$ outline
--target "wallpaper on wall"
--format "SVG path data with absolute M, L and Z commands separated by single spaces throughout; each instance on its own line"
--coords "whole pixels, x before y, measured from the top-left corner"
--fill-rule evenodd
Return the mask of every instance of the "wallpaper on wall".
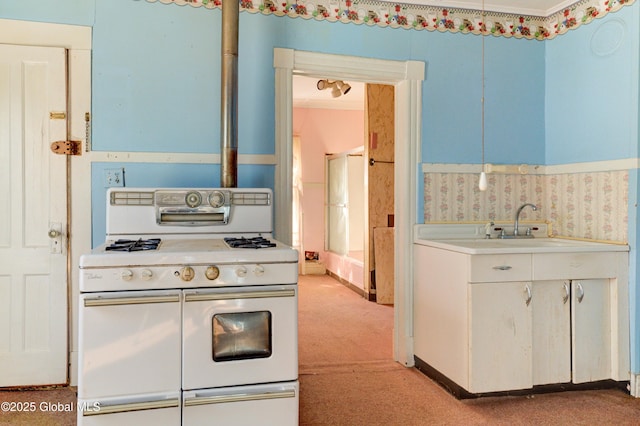
M 539 208 L 537 212 L 525 208 L 520 216 L 524 220 L 548 220 L 555 235 L 570 237 L 623 242 L 627 242 L 628 216 L 628 182 L 629 176 L 627 171 L 600 172 L 542 175 L 488 174 L 488 189 L 484 193 L 478 190 L 478 175 L 465 173 L 424 173 L 424 222 L 497 221 L 513 221 L 517 208 L 524 203 L 535 203 Z
M 447 32 L 458 32 L 542 40 L 549 39 L 618 10 L 624 6 L 633 4 L 636 0 L 580 0 L 549 16 L 526 16 L 486 11 L 483 24 L 482 11 L 367 0 L 240 0 L 241 9 L 249 12 L 310 19 L 385 27 Z M 188 4 L 195 7 L 221 8 L 222 0 L 146 0 L 150 2 L 173 3 L 180 5 Z

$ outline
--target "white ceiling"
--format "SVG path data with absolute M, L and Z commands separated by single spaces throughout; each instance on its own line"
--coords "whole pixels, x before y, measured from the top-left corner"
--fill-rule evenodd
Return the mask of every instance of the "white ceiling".
M 314 108 L 352 110 L 364 110 L 364 83 L 345 80 L 351 87 L 351 90 L 345 95 L 335 98 L 331 97 L 331 90 L 317 90 L 317 83 L 320 78 L 315 78 L 299 76 L 293 76 L 293 107 Z
M 542 16 L 546 17 L 560 10 L 577 2 L 577 0 L 484 0 L 484 10 L 489 11 L 538 16 Z M 483 0 L 404 0 L 400 3 L 414 4 L 440 7 L 482 10 Z

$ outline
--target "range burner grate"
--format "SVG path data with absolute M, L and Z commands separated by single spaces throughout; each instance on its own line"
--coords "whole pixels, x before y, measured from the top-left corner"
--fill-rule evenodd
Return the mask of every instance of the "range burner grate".
M 276 244 L 265 238 L 261 237 L 246 238 L 244 237 L 234 238 L 228 237 L 223 240 L 232 248 L 247 248 L 258 249 L 265 248 L 276 247 Z
M 105 250 L 110 251 L 131 252 L 135 251 L 156 250 L 161 240 L 162 239 L 141 239 L 135 240 L 119 239 L 114 242 L 110 245 L 105 248 Z

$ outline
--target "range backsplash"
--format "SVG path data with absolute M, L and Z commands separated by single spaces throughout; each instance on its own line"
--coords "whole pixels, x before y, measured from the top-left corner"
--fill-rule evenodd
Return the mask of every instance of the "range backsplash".
M 627 171 L 609 171 L 542 175 L 488 174 L 488 189 L 484 193 L 478 190 L 478 174 L 424 172 L 424 222 L 455 222 L 492 220 L 497 221 L 512 221 L 517 207 L 527 202 L 536 204 L 539 208 L 537 212 L 525 208 L 521 215 L 521 220 L 546 220 L 551 222 L 554 235 L 621 242 L 628 242 L 628 181 L 629 175 Z

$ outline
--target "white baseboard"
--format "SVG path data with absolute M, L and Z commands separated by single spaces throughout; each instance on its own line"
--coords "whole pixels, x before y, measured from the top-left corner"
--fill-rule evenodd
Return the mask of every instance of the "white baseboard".
M 70 374 L 69 381 L 69 386 L 77 386 L 78 382 L 78 351 L 71 351 L 69 355 L 70 370 L 69 373 Z

